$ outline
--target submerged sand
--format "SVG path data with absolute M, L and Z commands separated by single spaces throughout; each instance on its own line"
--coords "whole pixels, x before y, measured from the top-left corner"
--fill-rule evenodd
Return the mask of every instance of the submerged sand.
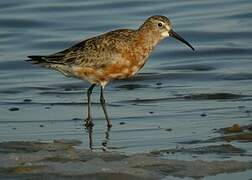
M 26 141 L 12 141 L 0 143 L 0 179 L 71 179 L 87 179 L 91 180 L 108 179 L 118 179 L 122 180 L 127 179 L 137 180 L 144 179 L 160 179 L 171 176 L 176 177 L 184 177 L 199 178 L 207 176 L 211 176 L 223 173 L 229 173 L 240 172 L 252 169 L 252 164 L 249 162 L 244 162 L 233 160 L 211 161 L 196 160 L 188 161 L 162 158 L 161 153 L 166 151 L 164 151 L 127 155 L 116 152 L 100 152 L 77 148 L 81 142 L 77 140 L 56 140 L 52 142 Z M 209 147 L 209 151 L 207 151 L 208 147 L 202 148 L 200 152 L 211 153 L 221 151 L 235 153 L 244 153 L 244 151 L 229 145 L 221 145 L 219 146 Z M 190 148 L 188 152 L 194 152 Z M 195 149 L 196 152 L 201 149 Z

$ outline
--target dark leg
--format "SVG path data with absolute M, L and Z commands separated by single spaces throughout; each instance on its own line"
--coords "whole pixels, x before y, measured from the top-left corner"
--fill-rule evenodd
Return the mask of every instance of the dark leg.
M 102 147 L 103 145 L 102 149 L 103 151 L 107 151 L 107 145 L 109 141 L 110 138 L 109 137 L 110 127 L 107 127 L 107 129 L 105 133 L 105 138 L 103 142 L 102 143 Z
M 92 84 L 89 88 L 87 92 L 88 104 L 88 116 L 86 120 L 85 121 L 85 126 L 88 127 L 93 126 L 91 115 L 91 97 L 92 91 L 94 87 L 96 84 Z
M 103 109 L 103 113 L 104 112 L 107 123 L 107 126 L 108 128 L 112 127 L 112 124 L 110 120 L 109 119 L 105 104 L 105 101 L 103 93 L 104 89 L 105 88 L 101 86 L 101 88 L 100 101 Z
M 89 126 L 91 127 L 87 127 L 87 129 L 89 137 L 89 144 L 90 150 L 93 150 L 93 129 L 92 128 L 94 127 Z

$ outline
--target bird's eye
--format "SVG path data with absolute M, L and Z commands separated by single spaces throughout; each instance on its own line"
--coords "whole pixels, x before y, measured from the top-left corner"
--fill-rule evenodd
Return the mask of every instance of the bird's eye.
M 163 24 L 162 23 L 158 23 L 158 27 L 162 27 Z

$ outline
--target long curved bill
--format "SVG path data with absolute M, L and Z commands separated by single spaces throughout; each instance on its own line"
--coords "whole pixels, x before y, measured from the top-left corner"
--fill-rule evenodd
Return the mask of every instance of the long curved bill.
M 188 46 L 194 51 L 195 51 L 195 50 L 191 44 L 190 44 L 183 38 L 178 34 L 171 29 L 169 32 L 169 35 L 174 38 L 182 42 Z

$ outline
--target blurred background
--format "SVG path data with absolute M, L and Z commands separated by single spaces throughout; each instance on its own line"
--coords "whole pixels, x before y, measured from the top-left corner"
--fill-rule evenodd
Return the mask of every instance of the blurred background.
M 83 120 L 86 115 L 86 91 L 89 83 L 76 79 L 66 78 L 57 72 L 33 66 L 25 61 L 28 55 L 42 55 L 57 52 L 87 38 L 119 28 L 129 28 L 136 29 L 150 16 L 158 14 L 170 17 L 175 30 L 196 48 L 195 54 L 183 44 L 173 39 L 168 38 L 160 43 L 141 72 L 133 79 L 112 82 L 106 88 L 105 94 L 113 126 L 109 134 L 109 141 L 106 136 L 106 123 L 99 102 L 99 88 L 95 88 L 93 95 L 93 118 L 95 125 L 93 131 L 94 147 L 100 148 L 103 141 L 108 140 L 107 148 L 127 153 L 145 152 L 157 149 L 180 147 L 182 142 L 193 142 L 199 140 L 204 140 L 218 136 L 213 130 L 237 123 L 244 125 L 251 123 L 252 98 L 252 0 L 205 0 L 201 1 L 193 0 L 181 1 L 159 0 L 141 0 L 137 1 L 125 0 L 87 1 L 49 0 L 38 1 L 30 0 L 9 0 L 0 2 L 0 141 L 17 140 L 38 140 L 49 141 L 55 139 L 77 139 L 83 142 L 81 146 L 85 148 L 89 147 L 88 135 L 83 125 Z M 233 142 L 251 153 L 251 146 L 245 143 Z M 216 157 L 205 157 L 209 159 Z

